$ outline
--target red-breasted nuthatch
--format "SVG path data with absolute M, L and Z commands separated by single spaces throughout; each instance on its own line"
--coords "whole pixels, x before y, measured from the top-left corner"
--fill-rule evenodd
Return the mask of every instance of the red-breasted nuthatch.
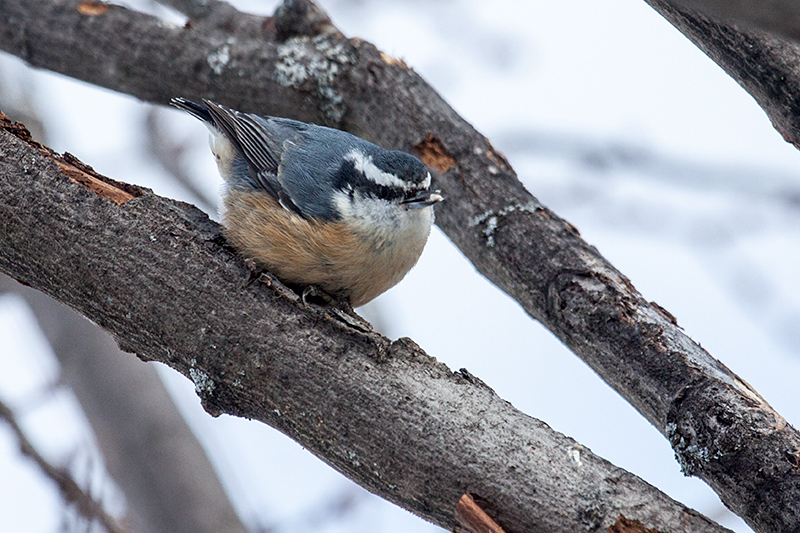
M 398 283 L 416 263 L 426 242 L 434 218 L 432 206 L 442 200 L 441 192 L 430 190 L 431 176 L 424 164 L 416 158 L 403 152 L 386 150 L 346 132 L 284 118 L 264 117 L 237 111 L 207 100 L 201 104 L 175 97 L 171 103 L 204 122 L 212 133 L 211 148 L 226 184 L 224 224 L 226 238 L 245 256 L 254 260 L 284 281 L 293 284 L 315 286 L 338 298 L 347 298 L 353 307 L 365 304 Z

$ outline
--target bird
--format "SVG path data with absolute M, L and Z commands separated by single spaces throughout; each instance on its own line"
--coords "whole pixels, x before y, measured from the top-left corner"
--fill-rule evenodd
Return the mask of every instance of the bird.
M 385 149 L 344 131 L 285 118 L 244 113 L 206 99 L 198 103 L 180 97 L 171 99 L 171 104 L 202 121 L 211 132 L 210 145 L 224 182 L 223 235 L 237 251 L 287 284 L 306 288 L 302 297 L 319 289 L 337 301 L 356 307 L 364 305 L 400 282 L 419 259 L 428 238 L 434 218 L 433 206 L 443 200 L 440 190 L 431 190 L 431 174 L 420 160 L 405 152 Z

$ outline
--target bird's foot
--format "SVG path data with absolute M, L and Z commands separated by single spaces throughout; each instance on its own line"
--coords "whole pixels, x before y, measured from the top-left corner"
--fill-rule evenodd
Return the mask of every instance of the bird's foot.
M 314 285 L 309 285 L 304 288 L 301 297 L 302 302 L 307 306 L 309 297 L 315 298 L 321 300 L 336 312 L 337 316 L 349 325 L 368 332 L 373 331 L 371 324 L 357 314 L 346 297 L 337 297 L 329 293 Z

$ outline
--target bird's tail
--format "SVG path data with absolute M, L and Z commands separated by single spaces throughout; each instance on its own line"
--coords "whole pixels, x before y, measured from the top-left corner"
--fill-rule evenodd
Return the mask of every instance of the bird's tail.
M 214 125 L 214 121 L 206 105 L 194 102 L 181 97 L 176 97 L 171 99 L 170 104 L 177 108 L 185 111 L 207 124 Z

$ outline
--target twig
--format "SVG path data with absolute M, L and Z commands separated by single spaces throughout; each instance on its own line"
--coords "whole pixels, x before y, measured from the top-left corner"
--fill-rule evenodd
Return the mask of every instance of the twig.
M 13 412 L 4 402 L 0 401 L 0 418 L 4 419 L 15 434 L 19 442 L 22 453 L 33 460 L 47 477 L 56 483 L 63 497 L 66 501 L 75 505 L 79 513 L 89 521 L 98 520 L 109 533 L 130 533 L 119 525 L 115 519 L 106 513 L 101 503 L 95 500 L 81 488 L 65 470 L 52 465 L 45 460 L 28 439 L 16 419 Z

